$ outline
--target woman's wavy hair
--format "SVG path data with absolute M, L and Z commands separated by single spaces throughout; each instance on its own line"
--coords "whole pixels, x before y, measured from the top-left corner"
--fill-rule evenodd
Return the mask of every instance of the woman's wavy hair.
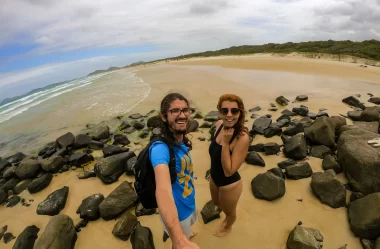
M 219 111 L 222 107 L 222 103 L 225 101 L 236 102 L 238 106 L 239 109 L 241 110 L 239 118 L 236 124 L 235 124 L 233 128 L 235 129 L 236 134 L 240 134 L 241 136 L 244 132 L 247 133 L 248 133 L 248 128 L 244 126 L 246 115 L 247 112 L 246 112 L 243 101 L 239 96 L 232 94 L 225 94 L 220 97 L 218 102 L 217 107 Z
M 165 98 L 161 101 L 160 110 L 160 115 L 166 119 L 167 120 L 168 116 L 169 109 L 172 102 L 176 100 L 181 100 L 186 102 L 190 109 L 190 105 L 188 100 L 182 95 L 178 93 L 171 93 L 164 97 Z M 168 121 L 164 121 L 160 117 L 160 125 L 161 133 L 162 135 L 169 145 L 178 145 L 179 143 L 174 135 L 173 131 L 170 128 Z M 184 144 L 191 150 L 192 148 L 192 143 L 186 135 L 186 133 L 185 132 L 183 139 Z

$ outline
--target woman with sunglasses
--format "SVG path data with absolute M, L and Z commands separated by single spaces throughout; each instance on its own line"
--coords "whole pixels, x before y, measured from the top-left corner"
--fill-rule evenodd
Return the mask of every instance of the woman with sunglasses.
M 246 113 L 242 99 L 234 94 L 227 94 L 220 97 L 217 107 L 222 117 L 216 124 L 216 130 L 214 138 L 211 143 L 209 148 L 209 152 L 211 159 L 210 182 L 210 190 L 213 203 L 223 211 L 226 216 L 219 229 L 214 235 L 218 237 L 222 237 L 230 231 L 232 226 L 236 219 L 236 211 L 237 203 L 241 195 L 243 186 L 241 180 L 238 170 L 244 161 L 248 152 L 249 140 L 248 130 L 244 125 Z

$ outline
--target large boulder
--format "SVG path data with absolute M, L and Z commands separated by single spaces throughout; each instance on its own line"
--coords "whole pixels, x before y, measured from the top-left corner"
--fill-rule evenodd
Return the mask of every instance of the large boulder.
M 35 248 L 42 249 L 74 249 L 75 244 L 77 239 L 77 234 L 74 225 L 73 220 L 68 216 L 63 214 L 59 214 L 51 218 L 48 224 L 46 225 L 45 230 L 36 244 Z
M 94 170 L 97 176 L 101 179 L 103 183 L 109 184 L 114 182 L 118 180 L 121 175 L 125 172 L 125 166 L 128 160 L 131 158 L 136 156 L 134 152 L 130 151 L 132 152 L 127 152 L 115 155 L 105 158 L 100 159 L 95 165 Z
M 138 223 L 137 217 L 129 212 L 127 210 L 120 218 L 116 224 L 115 225 L 112 232 L 113 234 L 114 235 L 124 241 L 128 240 L 131 234 L 135 228 Z
M 323 237 L 318 230 L 307 228 L 302 227 L 301 225 L 297 225 L 291 232 L 288 237 L 287 244 L 287 249 L 321 249 L 322 247 L 322 242 L 324 238 Z
M 365 107 L 357 98 L 353 96 L 349 96 L 349 97 L 343 99 L 342 102 L 355 107 L 359 108 L 363 110 L 365 109 Z
M 285 169 L 287 178 L 296 180 L 310 177 L 313 173 L 312 169 L 309 163 L 307 162 L 302 162 L 304 163 L 300 163 L 286 167 Z
M 88 135 L 84 134 L 80 134 L 75 137 L 75 140 L 73 144 L 73 148 L 77 149 L 84 148 L 88 146 L 92 140 L 92 137 Z
M 135 204 L 137 200 L 137 196 L 131 184 L 126 181 L 122 183 L 114 190 L 103 200 L 99 206 L 100 216 L 105 220 L 110 220 L 116 217 L 127 209 Z
M 67 199 L 69 191 L 69 187 L 65 186 L 64 187 L 55 191 L 49 195 L 48 196 L 44 201 L 38 204 L 37 210 L 37 214 L 40 215 L 48 215 L 53 216 L 59 214 L 60 211 L 64 209 Z
M 344 117 L 338 116 L 332 116 L 331 115 L 330 120 L 335 124 L 336 132 L 343 126 L 347 124 L 346 119 Z
M 109 138 L 110 134 L 110 130 L 109 126 L 105 125 L 107 126 L 102 126 L 94 128 L 94 129 L 90 134 L 91 137 L 92 135 L 93 140 L 97 140 L 98 141 Z
M 101 150 L 104 146 L 105 145 L 101 142 L 94 140 L 93 140 L 89 143 L 88 147 L 91 149 L 96 150 Z
M 348 209 L 348 213 L 350 226 L 352 231 L 357 237 L 369 239 L 373 240 L 380 237 L 380 212 L 377 210 L 380 205 L 380 193 L 374 193 L 368 195 L 353 202 L 349 204 Z
M 58 148 L 65 148 L 74 144 L 75 140 L 75 136 L 70 132 L 69 132 L 65 134 L 56 139 L 56 144 Z
M 47 158 L 54 154 L 56 152 L 57 148 L 56 147 L 56 143 L 54 142 L 50 142 L 52 143 L 48 143 L 44 148 L 39 151 L 38 156 L 41 156 L 43 158 Z
M 18 236 L 12 249 L 33 249 L 35 242 L 38 237 L 38 233 L 40 229 L 34 225 L 30 226 L 27 226 L 19 236 Z
M 13 193 L 16 195 L 20 194 L 23 191 L 28 188 L 29 185 L 32 181 L 32 179 L 27 179 L 17 184 L 13 189 Z
M 282 130 L 278 125 L 277 123 L 273 123 L 264 131 L 264 135 L 267 139 L 268 138 L 275 136 L 281 136 L 282 132 Z
M 343 184 L 339 180 L 335 179 L 333 175 L 327 172 L 324 173 L 318 172 L 312 175 L 311 186 L 314 193 L 321 201 L 323 203 L 333 208 L 345 207 L 346 203 L 346 190 Z
M 287 135 L 288 136 L 293 136 L 299 133 L 300 133 L 304 132 L 304 128 L 303 124 L 299 122 L 300 123 L 298 123 L 294 125 L 290 126 L 284 130 L 283 134 Z
M 53 176 L 51 173 L 47 173 L 42 176 L 35 179 L 28 185 L 28 191 L 31 193 L 35 193 L 39 192 L 44 189 L 51 183 Z
M 103 195 L 99 193 L 100 194 L 95 194 L 88 197 L 83 200 L 81 204 L 78 208 L 76 212 L 78 214 L 80 214 L 80 218 L 85 220 L 94 221 L 100 218 L 100 214 L 99 207 L 100 203 L 104 200 L 104 196 Z
M 94 160 L 94 158 L 93 156 L 86 153 L 75 153 L 70 156 L 69 161 L 70 165 L 78 167 L 81 167 L 90 162 Z
M 324 145 L 328 147 L 333 147 L 335 144 L 335 124 L 330 118 L 324 117 L 320 117 L 322 118 L 319 118 L 312 124 L 308 127 L 305 128 L 305 134 L 306 138 L 308 138 L 312 144 L 319 145 Z
M 291 110 L 295 113 L 299 115 L 304 117 L 308 115 L 309 111 L 308 107 L 306 106 L 301 105 L 300 107 L 295 107 Z
M 5 158 L 5 160 L 12 164 L 16 164 L 20 162 L 25 158 L 27 157 L 26 155 L 21 152 L 18 152 L 9 157 Z
M 255 177 L 252 179 L 251 184 L 252 191 L 254 196 L 259 199 L 264 199 L 270 201 L 280 198 L 285 195 L 285 182 L 283 178 L 277 176 L 271 172 L 267 172 L 265 173 L 259 174 Z
M 141 226 L 139 222 L 138 222 L 135 229 L 133 231 L 130 239 L 132 246 L 133 249 L 155 249 L 153 238 L 153 235 L 150 229 L 151 228 Z
M 15 176 L 15 172 L 17 168 L 17 166 L 12 166 L 10 167 L 5 170 L 4 169 L 3 177 L 4 179 L 8 179 Z
M 195 132 L 198 129 L 199 125 L 198 121 L 193 119 L 194 120 L 190 120 L 187 124 L 187 133 Z
M 322 159 L 324 159 L 326 156 L 327 155 L 332 153 L 329 147 L 328 147 L 324 145 L 319 145 L 315 146 L 312 146 L 311 150 L 310 151 L 310 156 L 315 157 Z
M 337 148 L 338 161 L 346 175 L 348 180 L 354 191 L 360 192 L 366 195 L 375 192 L 380 192 L 380 148 L 376 148 L 368 144 L 368 141 L 376 138 L 380 138 L 380 135 L 358 128 L 352 128 L 342 132 L 339 138 Z
M 38 175 L 39 171 L 40 171 L 41 167 L 40 163 L 36 160 L 28 158 L 22 160 L 20 164 L 15 171 L 15 174 L 21 179 L 33 178 Z
M 121 147 L 114 145 L 106 145 L 102 150 L 104 157 L 104 158 L 112 156 L 118 154 L 126 152 L 130 151 L 129 150 L 128 148 Z
M 337 159 L 333 156 L 329 154 L 327 155 L 326 155 L 322 162 L 322 166 L 324 170 L 328 170 L 330 169 L 334 170 L 335 173 L 338 174 L 343 172 L 342 168 L 337 161 Z
M 214 205 L 214 203 L 210 199 L 204 206 L 201 211 L 201 214 L 204 224 L 206 224 L 216 219 L 220 218 L 220 215 L 221 211 L 218 207 Z
M 252 129 L 254 132 L 254 133 L 263 135 L 265 131 L 270 125 L 272 123 L 272 119 L 269 118 L 265 116 L 264 116 L 255 120 L 253 124 Z
M 63 158 L 60 156 L 52 156 L 51 158 L 45 159 L 41 161 L 41 166 L 44 171 L 48 172 L 57 173 L 63 166 L 65 164 Z
M 379 122 L 367 122 L 361 121 L 357 121 L 353 123 L 355 124 L 354 125 L 365 130 L 378 134 L 379 132 Z
M 205 117 L 204 119 L 205 121 L 214 122 L 219 120 L 220 118 L 219 112 L 217 111 L 210 111 Z
M 277 143 L 271 142 L 264 144 L 264 150 L 266 155 L 275 155 L 279 153 L 280 151 L 280 147 Z
M 17 184 L 21 181 L 17 178 L 12 178 L 9 180 L 2 186 L 1 186 L 0 190 L 1 189 L 6 192 L 10 190 L 14 189 L 15 186 L 17 186 Z
M 285 156 L 291 159 L 297 160 L 301 160 L 307 157 L 307 147 L 305 139 L 303 134 L 298 134 L 294 136 L 284 145 L 284 147 L 283 152 Z
M 255 151 L 252 151 L 248 153 L 245 159 L 245 162 L 252 165 L 261 166 L 265 167 L 265 162 L 261 156 Z
M 277 164 L 279 168 L 284 169 L 289 166 L 297 164 L 298 163 L 294 160 L 292 159 L 289 159 L 282 161 Z
M 147 121 L 147 127 L 150 128 L 158 128 L 160 125 L 160 121 L 161 119 L 159 115 L 157 115 L 150 117 Z
M 380 118 L 380 114 L 375 108 L 371 107 L 367 107 L 361 114 L 361 115 L 359 119 L 360 121 L 369 122 L 379 122 Z
M 127 136 L 121 134 L 117 134 L 114 136 L 114 140 L 113 145 L 129 145 L 130 143 L 130 141 Z

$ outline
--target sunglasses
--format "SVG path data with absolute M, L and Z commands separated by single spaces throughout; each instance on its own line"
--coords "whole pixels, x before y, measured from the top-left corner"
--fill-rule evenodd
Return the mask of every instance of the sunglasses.
M 236 115 L 241 112 L 241 109 L 239 108 L 230 108 L 232 109 L 226 108 L 220 108 L 219 110 L 223 115 L 227 115 L 230 110 L 232 114 L 235 115 Z
M 192 111 L 190 108 L 185 108 L 181 110 L 182 109 L 175 108 L 168 111 L 174 116 L 178 116 L 181 115 L 182 111 L 186 116 L 191 115 Z

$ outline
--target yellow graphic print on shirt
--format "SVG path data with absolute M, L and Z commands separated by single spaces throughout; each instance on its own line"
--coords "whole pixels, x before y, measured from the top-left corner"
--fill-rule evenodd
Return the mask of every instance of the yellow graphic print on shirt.
M 193 192 L 192 181 L 191 175 L 193 175 L 193 168 L 192 163 L 190 159 L 187 155 L 183 155 L 185 156 L 181 158 L 181 170 L 177 175 L 179 178 L 179 182 L 180 184 L 185 183 L 184 188 L 184 190 L 182 194 L 184 198 L 185 198 L 191 194 Z M 191 185 L 189 185 L 189 183 L 191 180 Z M 185 173 L 186 170 L 186 175 Z

